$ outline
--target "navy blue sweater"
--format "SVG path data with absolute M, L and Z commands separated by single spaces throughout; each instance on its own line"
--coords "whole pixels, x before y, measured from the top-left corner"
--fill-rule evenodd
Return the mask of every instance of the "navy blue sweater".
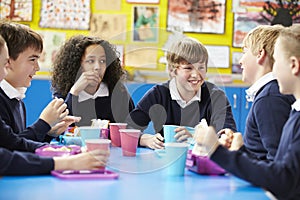
M 7 175 L 30 175 L 47 174 L 51 173 L 49 172 L 54 169 L 54 161 L 52 158 L 48 157 L 41 157 L 32 153 L 26 152 L 18 152 L 16 151 L 12 152 L 6 149 L 2 148 L 0 148 L 0 176 Z
M 0 87 L 0 115 L 3 121 L 11 128 L 14 133 L 19 134 L 19 136 L 36 141 L 40 141 L 41 142 L 46 141 L 50 141 L 51 138 L 47 135 L 48 131 L 51 129 L 50 125 L 45 122 L 44 120 L 40 119 L 39 119 L 32 125 L 24 129 L 26 122 L 26 110 L 23 101 L 20 101 L 20 102 L 16 99 L 10 99 L 4 92 Z M 21 103 L 22 107 L 19 106 L 19 103 Z M 21 117 L 21 116 L 23 112 L 23 117 Z M 22 111 L 19 109 L 23 109 Z M 24 119 L 24 121 L 21 120 Z
M 273 80 L 261 88 L 256 95 L 254 101 L 250 110 L 247 118 L 245 131 L 244 138 L 244 142 L 245 150 L 258 159 L 265 160 L 263 159 L 273 160 L 275 156 L 277 150 L 281 135 L 283 127 L 289 116 L 291 106 L 295 99 L 292 95 L 284 95 L 280 94 L 278 84 L 276 80 Z
M 204 118 L 206 119 L 208 124 L 214 127 L 218 131 L 224 128 L 229 128 L 235 131 L 236 129 L 236 125 L 232 113 L 230 104 L 224 92 L 212 83 L 206 82 L 201 86 L 201 102 L 196 101 L 184 108 L 180 107 L 176 100 L 172 100 L 169 88 L 169 81 L 160 85 L 156 85 L 148 91 L 138 103 L 135 109 L 130 114 L 126 121 L 129 127 L 137 128 L 143 130 L 147 127 L 151 120 L 156 133 L 159 132 L 163 135 L 163 125 L 168 124 L 194 127 Z
M 282 135 L 274 161 L 258 160 L 241 151 L 230 151 L 220 145 L 212 155 L 211 159 L 229 172 L 237 176 L 250 182 L 255 185 L 266 189 L 273 193 L 277 198 L 286 200 L 289 199 L 300 199 L 300 112 L 292 110 L 289 118 L 283 128 Z
M 98 97 L 95 99 L 89 99 L 82 102 L 78 102 L 78 96 L 74 96 L 70 93 L 66 96 L 65 102 L 66 102 L 71 115 L 77 116 L 81 116 L 82 118 L 80 122 L 75 124 L 78 126 L 91 126 L 91 119 L 97 119 L 108 120 L 111 122 L 124 122 L 129 113 L 134 107 L 134 103 L 129 94 L 126 88 L 123 84 L 117 84 L 113 92 L 109 96 L 103 97 Z M 54 93 L 54 96 L 61 97 L 61 95 L 57 93 Z
M 43 158 L 38 156 L 33 153 L 36 149 L 46 144 L 44 143 L 37 142 L 29 140 L 14 133 L 10 126 L 9 126 L 2 120 L 0 115 L 0 175 L 25 175 L 40 174 L 49 173 L 54 167 L 54 163 L 52 158 Z M 16 152 L 18 151 L 28 151 L 26 152 Z

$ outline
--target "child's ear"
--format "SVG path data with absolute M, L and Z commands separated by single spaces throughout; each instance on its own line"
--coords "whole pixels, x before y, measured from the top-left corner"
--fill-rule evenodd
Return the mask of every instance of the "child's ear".
M 292 74 L 297 75 L 297 76 L 300 75 L 300 62 L 299 58 L 298 58 L 294 56 L 292 56 L 291 58 L 290 56 L 291 66 Z
M 257 57 L 257 63 L 261 65 L 264 63 L 266 56 L 267 55 L 265 50 L 263 49 L 261 49 L 258 54 Z

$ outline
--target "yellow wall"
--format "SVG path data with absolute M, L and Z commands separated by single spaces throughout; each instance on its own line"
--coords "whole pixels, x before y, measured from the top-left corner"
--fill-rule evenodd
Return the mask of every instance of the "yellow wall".
M 231 11 L 231 6 L 232 0 L 227 0 L 226 5 L 226 25 L 224 34 L 210 34 L 188 33 L 184 33 L 187 35 L 199 39 L 203 44 L 208 45 L 226 45 L 230 47 L 230 67 L 231 65 L 231 55 L 233 51 L 240 51 L 239 48 L 233 48 L 232 45 L 233 36 L 232 38 L 233 30 L 233 14 Z M 39 16 L 41 5 L 41 1 L 33 0 L 33 21 L 29 23 L 30 27 L 35 30 L 48 30 L 52 31 L 65 32 L 68 38 L 73 35 L 78 34 L 84 34 L 88 35 L 90 31 L 76 30 L 72 30 L 50 29 L 40 28 L 38 24 L 39 24 Z M 166 31 L 167 16 L 168 0 L 160 0 L 160 4 L 153 4 L 155 6 L 159 6 L 159 27 L 160 25 L 159 40 L 157 44 L 155 44 L 158 48 L 162 46 L 166 41 L 167 38 L 170 33 Z M 127 3 L 126 0 L 122 0 L 121 9 L 120 11 L 98 11 L 94 9 L 95 0 L 91 0 L 92 13 L 96 13 L 97 14 L 101 13 L 106 14 L 125 14 L 127 17 L 127 29 L 129 32 L 132 28 L 132 19 L 133 7 L 141 5 L 152 6 L 152 4 L 138 4 Z M 209 72 L 214 73 L 231 74 L 231 68 L 213 69 L 209 68 Z M 127 44 L 132 43 L 131 39 L 131 35 L 128 34 L 126 41 L 120 41 L 116 42 L 112 41 L 112 43 L 125 45 L 125 49 Z M 156 70 L 165 70 L 165 66 L 161 64 L 158 64 Z M 126 65 L 126 69 L 131 72 L 135 69 Z M 158 60 L 162 53 L 162 52 L 158 52 Z

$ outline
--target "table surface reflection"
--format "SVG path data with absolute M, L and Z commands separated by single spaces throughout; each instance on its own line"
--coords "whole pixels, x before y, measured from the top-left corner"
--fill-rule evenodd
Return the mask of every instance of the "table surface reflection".
M 223 199 L 237 200 L 244 199 L 269 199 L 264 190 L 253 186 L 247 182 L 230 175 L 220 176 L 212 176 L 200 175 L 186 170 L 185 175 L 180 177 L 168 177 L 163 172 L 164 164 L 154 151 L 147 149 L 139 148 L 136 157 L 123 157 L 120 148 L 112 146 L 110 159 L 107 168 L 118 173 L 119 175 L 118 179 L 105 180 L 101 179 L 93 180 L 67 180 L 54 177 L 50 175 L 40 176 L 6 176 L 0 178 L 0 199 L 53 199 L 57 200 L 62 199 L 80 200 L 87 199 L 124 199 L 128 200 L 139 199 L 151 200 L 158 199 L 198 199 L 202 200 Z

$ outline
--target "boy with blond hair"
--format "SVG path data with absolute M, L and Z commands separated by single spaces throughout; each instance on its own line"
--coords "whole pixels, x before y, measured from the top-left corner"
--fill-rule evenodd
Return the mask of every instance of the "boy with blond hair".
M 261 187 L 271 192 L 279 199 L 300 199 L 300 108 L 300 24 L 295 24 L 290 27 L 281 28 L 279 36 L 276 40 L 273 57 L 275 59 L 273 67 L 273 72 L 278 81 L 279 89 L 282 94 L 292 94 L 296 100 L 292 105 L 292 109 L 288 119 L 282 130 L 282 135 L 273 161 L 266 161 L 258 160 L 241 151 L 230 151 L 222 146 L 219 142 L 213 127 L 209 127 L 205 133 L 198 134 L 196 129 L 196 140 L 198 144 L 204 146 L 209 153 L 209 158 L 218 164 L 232 174 L 246 180 L 259 187 Z M 240 143 L 242 138 L 240 133 L 234 133 L 232 143 L 234 145 Z M 275 113 L 279 115 L 282 113 Z
M 244 145 L 241 149 L 258 159 L 263 160 L 273 160 L 277 150 L 281 135 L 282 129 L 289 116 L 291 105 L 295 100 L 293 96 L 280 94 L 278 83 L 272 73 L 274 60 L 273 56 L 274 48 L 274 44 L 279 34 L 282 27 L 277 25 L 278 26 L 261 25 L 250 31 L 243 40 L 243 55 L 240 60 L 241 68 L 243 69 L 242 76 L 243 81 L 252 84 L 250 88 L 246 90 L 247 96 L 247 100 L 253 103 L 249 112 L 246 122 L 245 132 L 243 137 Z M 224 139 L 225 134 L 220 137 Z
M 138 128 L 144 130 L 151 120 L 157 134 L 153 135 L 145 133 L 141 135 L 139 144 L 153 149 L 160 149 L 164 148 L 164 141 L 163 125 L 177 125 L 181 127 L 175 129 L 176 135 L 174 136 L 177 142 L 184 142 L 193 135 L 184 127 L 186 126 L 195 127 L 202 119 L 206 119 L 207 123 L 215 127 L 217 131 L 227 128 L 236 131 L 236 125 L 232 113 L 230 104 L 225 94 L 222 90 L 212 83 L 205 81 L 208 61 L 208 53 L 204 45 L 194 38 L 186 37 L 175 42 L 169 50 L 167 54 L 168 67 L 170 68 L 171 79 L 163 84 L 154 86 L 139 102 L 126 121 L 130 127 Z

